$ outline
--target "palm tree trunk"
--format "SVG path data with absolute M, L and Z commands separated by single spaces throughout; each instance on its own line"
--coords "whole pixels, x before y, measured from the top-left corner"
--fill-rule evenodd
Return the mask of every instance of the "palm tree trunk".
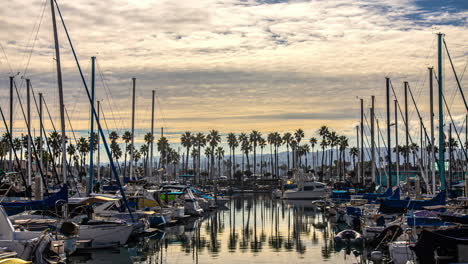
M 260 169 L 260 173 L 262 176 L 263 178 L 263 146 L 261 149 L 261 154 Z
M 319 181 L 323 181 L 324 169 L 324 159 L 325 149 L 326 148 L 322 147 L 321 165 L 321 174 L 319 178 Z
M 253 173 L 255 176 L 256 172 L 256 168 L 257 166 L 256 159 L 256 144 L 254 144 L 253 153 L 254 157 L 253 158 Z
M 188 173 L 188 163 L 189 159 L 190 147 L 187 147 L 186 157 L 185 172 L 186 173 Z
M 270 143 L 270 155 L 271 171 L 272 176 L 274 173 L 274 168 L 273 157 L 273 153 L 272 146 Z
M 125 179 L 127 168 L 127 149 L 128 145 L 129 144 L 125 143 L 125 147 L 124 152 L 125 152 L 124 157 L 124 165 L 123 176 Z
M 290 169 L 290 164 L 289 149 L 289 144 L 286 144 L 287 150 L 287 160 L 288 172 Z

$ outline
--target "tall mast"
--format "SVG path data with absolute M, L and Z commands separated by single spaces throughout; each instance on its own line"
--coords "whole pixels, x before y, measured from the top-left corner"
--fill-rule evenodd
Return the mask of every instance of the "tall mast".
M 30 79 L 26 79 L 27 93 L 27 127 L 28 131 L 27 146 L 27 165 L 28 185 L 31 186 L 32 184 L 32 164 L 31 137 L 32 135 L 30 134 L 31 130 L 31 125 L 30 127 L 31 122 L 30 95 L 30 91 L 31 87 L 30 83 Z
M 133 179 L 133 166 L 134 148 L 135 150 L 134 141 L 134 131 L 135 111 L 135 92 L 136 82 L 136 78 L 132 78 L 133 85 L 132 100 L 132 110 L 131 129 L 131 146 L 132 146 L 130 150 L 130 176 L 129 174 L 130 179 Z
M 359 141 L 360 143 L 359 136 L 360 138 L 359 127 L 361 126 L 357 125 L 356 128 L 356 136 L 357 144 L 356 144 L 358 151 L 358 163 L 357 168 L 355 168 L 357 176 L 357 182 L 361 181 L 360 180 L 360 168 L 359 166 L 360 162 L 360 157 L 359 153 L 361 152 L 360 145 Z
M 13 92 L 14 76 L 11 76 L 9 77 L 10 81 L 10 117 L 10 126 L 9 133 L 10 131 L 10 136 L 13 137 L 13 96 Z M 9 153 L 9 170 L 12 171 L 13 171 L 13 146 L 10 146 Z
M 166 169 L 165 164 L 165 150 L 164 145 L 161 152 L 160 162 L 160 166 L 164 168 L 165 169 Z M 161 127 L 161 138 L 165 137 L 164 136 L 164 129 L 165 128 Z
M 100 163 L 100 137 L 98 136 L 96 140 L 97 140 L 97 180 L 99 184 L 101 181 L 100 168 L 101 170 Z M 97 104 L 97 119 L 100 119 L 100 102 L 98 99 Z
M 88 191 L 88 195 L 93 192 L 93 181 L 94 181 L 93 177 L 94 165 L 93 155 L 94 151 L 93 149 L 95 144 L 94 143 L 95 139 L 94 138 L 94 116 L 93 112 L 95 96 L 95 61 L 96 57 L 92 56 L 94 57 L 91 57 L 91 107 L 90 111 L 91 115 L 90 122 L 90 157 L 89 174 Z
M 363 99 L 360 99 L 361 107 L 361 113 L 360 130 L 361 134 L 360 132 L 361 141 L 360 142 L 361 144 L 360 161 L 361 179 L 361 183 L 365 184 L 364 165 L 364 142 L 363 144 L 364 138 L 363 139 L 364 133 L 364 112 L 363 108 L 364 102 L 363 104 Z
M 371 100 L 371 168 L 372 182 L 375 182 L 375 172 L 376 168 L 375 163 L 375 96 L 372 95 Z
M 152 138 L 150 146 L 150 158 L 149 167 L 148 165 L 149 172 L 148 174 L 149 178 L 152 178 L 153 159 L 154 151 L 153 153 L 154 137 L 154 123 L 155 105 L 155 90 L 153 90 L 152 93 L 152 107 L 151 126 L 151 136 Z
M 434 162 L 435 156 L 435 147 L 434 126 L 434 113 L 433 82 L 433 69 L 431 66 L 429 69 L 428 67 L 429 73 L 429 77 L 430 99 L 430 127 L 431 139 L 430 145 L 431 143 L 430 160 L 430 166 L 432 177 L 432 187 L 433 191 L 432 192 L 434 196 L 436 192 L 436 187 L 435 166 Z
M 54 35 L 55 52 L 56 58 L 57 77 L 59 97 L 60 110 L 61 130 L 61 138 L 62 160 L 62 167 L 63 183 L 66 184 L 67 182 L 67 176 L 66 143 L 65 123 L 64 102 L 63 91 L 62 76 L 60 58 L 60 52 L 58 39 L 58 35 L 56 23 L 54 3 L 54 0 L 50 0 L 51 8 L 52 20 Z
M 453 174 L 452 167 L 452 128 L 452 123 L 449 123 L 449 131 L 448 144 L 449 150 L 448 152 L 449 156 L 448 171 L 449 169 L 447 184 L 447 191 L 450 192 L 451 188 Z
M 443 34 L 438 32 L 438 79 L 438 85 L 439 99 L 438 97 L 439 106 L 438 104 L 439 110 L 439 173 L 441 184 L 441 191 L 446 191 L 445 172 L 445 168 L 444 145 L 444 127 L 443 104 L 443 73 L 442 50 Z
M 396 100 L 394 100 L 395 114 L 395 142 L 396 148 L 395 146 L 396 154 L 396 182 L 397 186 L 399 186 L 400 174 L 399 169 L 400 163 L 400 159 L 398 137 L 398 113 L 397 109 L 398 105 L 398 101 Z
M 409 129 L 408 110 L 408 83 L 406 80 L 404 83 L 404 94 L 405 112 L 405 145 L 408 149 L 409 145 Z M 405 168 L 407 171 L 409 162 L 408 159 L 409 155 L 405 155 L 405 159 L 404 160 L 405 164 Z
M 39 160 L 40 168 L 44 168 L 43 163 L 43 97 L 42 93 L 39 93 L 39 118 L 40 126 L 39 147 L 38 152 L 39 150 Z M 42 199 L 43 188 L 44 188 L 43 184 L 41 180 L 36 178 L 36 185 L 38 185 L 37 189 L 36 190 L 37 192 L 35 196 L 39 198 L 36 199 Z M 45 174 L 45 179 L 47 179 L 47 174 Z
M 386 79 L 386 104 L 387 124 L 387 145 L 388 165 L 388 176 L 387 183 L 388 187 L 392 187 L 392 167 L 391 148 L 391 144 L 390 121 L 391 123 L 390 116 L 390 80 L 387 76 Z

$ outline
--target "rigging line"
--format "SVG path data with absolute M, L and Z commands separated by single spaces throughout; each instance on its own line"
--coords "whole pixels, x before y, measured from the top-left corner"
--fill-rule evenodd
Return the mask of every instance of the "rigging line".
M 26 125 L 27 129 L 28 136 L 28 140 L 30 140 L 32 144 L 31 145 L 33 151 L 34 157 L 36 161 L 40 160 L 37 154 L 37 150 L 32 136 L 30 125 L 27 120 L 26 116 L 21 99 L 19 95 L 18 89 L 16 85 L 16 82 L 14 82 L 16 93 L 18 97 L 18 101 L 21 108 Z M 44 185 L 46 187 L 45 189 L 46 195 L 50 195 L 47 187 L 48 186 L 43 173 L 42 168 L 42 167 L 39 162 L 37 162 L 36 166 L 39 170 L 40 175 Z
M 467 102 L 461 86 L 460 81 L 457 74 L 452 60 L 446 43 L 445 40 L 443 40 L 444 46 L 450 62 L 453 73 L 455 77 L 457 83 L 458 89 L 459 90 L 465 105 L 465 107 L 468 113 L 468 104 Z
M 371 148 L 371 144 L 369 142 L 368 136 L 366 135 L 364 135 L 364 138 L 367 140 L 363 143 L 366 144 L 367 142 L 367 148 L 365 148 L 366 151 L 368 155 L 370 161 L 372 161 L 373 160 L 371 156 L 371 153 L 369 152 L 369 148 Z M 364 112 L 364 117 L 367 127 L 370 127 L 366 114 Z M 374 159 L 374 162 L 372 163 L 374 163 L 377 168 L 378 166 L 378 165 L 375 161 Z
M 21 164 L 17 155 L 16 150 L 15 148 L 11 148 L 13 149 L 14 157 L 24 185 L 25 187 L 27 197 L 28 196 L 30 202 L 32 198 L 31 190 L 31 186 L 28 186 L 25 176 L 22 169 Z M 4 125 L 7 131 L 10 131 L 3 112 L 1 106 L 0 107 L 0 114 L 1 114 Z M 11 146 L 14 146 L 12 137 L 10 133 L 6 133 L 8 136 L 9 142 Z
M 56 128 L 52 119 L 52 117 L 49 110 L 48 106 L 44 98 L 44 105 L 48 114 L 49 119 L 51 123 L 53 130 L 56 131 Z
M 446 101 L 445 96 L 443 96 L 443 98 L 445 105 L 447 109 L 447 111 L 453 124 L 454 129 L 456 133 L 459 143 L 460 141 L 460 146 L 463 152 L 466 159 L 468 159 L 468 156 L 466 151 L 464 147 L 464 145 L 460 137 L 460 135 L 458 131 L 457 127 L 454 121 L 450 110 Z M 449 140 L 451 140 L 450 137 Z
M 418 162 L 418 166 L 421 172 L 422 177 L 426 184 L 428 190 L 430 189 L 429 186 L 428 179 L 426 179 L 426 175 L 422 167 L 421 160 L 422 157 L 419 157 L 418 152 L 413 149 L 411 149 L 413 156 L 415 156 L 417 158 Z M 399 101 L 397 99 L 397 104 L 401 115 L 405 125 L 407 121 L 404 118 Z M 410 133 L 408 133 L 409 141 L 410 139 L 411 144 L 414 144 L 414 142 L 412 138 Z M 393 91 L 394 89 L 391 80 L 390 79 L 390 84 Z M 423 127 L 424 129 L 424 125 L 422 122 L 421 124 Z M 410 91 L 409 83 L 408 86 L 408 87 Z M 428 138 L 427 136 L 427 132 L 426 134 L 426 138 Z
M 44 16 L 47 0 L 44 0 L 44 4 L 43 5 L 41 14 L 39 20 L 37 28 L 36 33 L 33 40 L 30 51 L 29 52 L 27 60 L 25 67 L 23 71 L 23 75 L 21 75 L 26 77 L 29 66 L 32 56 L 33 50 L 34 50 L 38 35 L 42 22 Z M 36 24 L 33 29 L 33 31 L 36 26 Z M 30 41 L 31 40 L 28 40 L 28 44 Z M 20 86 L 21 89 L 22 85 L 22 83 Z M 34 32 L 31 32 L 31 36 L 32 34 Z
M 89 102 L 92 110 L 92 114 L 95 115 L 97 125 L 102 138 L 102 142 L 106 151 L 107 157 L 108 155 L 110 165 L 112 169 L 114 177 L 116 182 L 119 187 L 119 190 L 122 196 L 122 198 L 130 216 L 132 221 L 135 219 L 128 204 L 128 201 L 125 192 L 122 187 L 119 176 L 114 164 L 110 150 L 105 137 L 100 123 L 93 104 L 91 99 L 91 95 L 86 83 L 84 76 L 75 51 L 69 34 L 63 18 L 58 4 L 56 0 L 54 0 L 58 12 L 65 32 L 77 66 L 79 72 L 88 97 Z
M 384 145 L 384 147 L 386 143 L 385 143 L 383 135 L 380 129 L 379 123 L 377 118 L 376 120 L 377 126 L 378 136 L 378 138 L 380 134 L 380 139 L 381 139 Z M 380 166 L 380 158 L 382 153 L 380 152 L 382 152 L 380 147 L 378 147 L 379 164 Z M 388 176 L 387 172 L 384 168 L 384 172 L 386 176 Z M 385 153 L 384 156 L 385 158 Z
M 11 65 L 9 61 L 8 56 L 7 56 L 3 46 L 0 41 L 0 47 L 2 50 L 3 54 L 5 58 L 10 71 L 10 74 L 13 76 L 14 75 Z
M 50 146 L 46 131 L 44 126 L 42 126 L 42 130 L 44 134 L 45 141 L 47 148 L 47 150 L 50 156 L 53 157 L 53 153 Z M 55 159 L 51 159 L 52 163 L 53 171 L 56 181 L 56 183 L 60 182 L 59 179 L 58 173 L 56 169 Z M 34 90 L 31 83 L 31 88 L 37 112 L 39 112 L 39 108 L 36 100 Z M 45 99 L 43 102 L 45 103 Z
M 115 100 L 114 96 L 113 96 L 105 78 L 104 73 L 101 68 L 99 62 L 99 60 L 96 60 L 96 63 L 98 71 L 101 81 L 102 84 L 106 93 L 106 95 L 108 102 L 114 102 Z M 115 127 L 119 130 L 123 130 L 123 120 L 121 116 L 120 115 L 119 122 L 120 120 L 120 125 L 121 126 L 117 125 L 115 112 L 112 104 L 109 104 Z M 109 97 L 110 94 L 110 99 Z
M 72 132 L 73 137 L 75 141 L 75 144 L 79 143 L 78 142 L 74 129 L 73 129 L 69 114 L 68 113 L 67 109 L 68 108 L 64 107 L 65 113 L 67 117 L 69 125 L 70 125 L 70 128 Z
M 405 126 L 407 125 L 407 120 L 405 120 L 405 118 L 403 114 L 403 112 L 401 108 L 400 102 L 397 99 L 397 103 L 400 114 L 402 119 Z M 427 140 L 429 140 L 429 138 L 425 127 L 423 121 L 422 123 L 422 119 L 419 115 L 420 119 L 420 121 L 424 129 L 425 135 Z M 411 137 L 411 133 L 408 134 L 410 141 L 411 139 L 411 143 L 413 143 L 413 141 Z M 410 87 L 408 82 L 408 90 L 410 91 L 410 95 L 412 95 Z M 394 90 L 393 87 L 391 80 L 390 81 L 390 82 L 392 90 Z M 413 103 L 415 103 L 414 101 L 414 97 L 413 99 Z M 417 110 L 417 105 L 415 105 L 415 106 Z M 419 110 L 416 111 L 419 113 Z
M 72 114 L 71 119 L 74 119 L 74 115 L 75 115 L 77 111 L 75 111 L 79 101 L 80 101 L 82 93 L 79 92 L 80 90 L 83 86 L 83 85 L 80 81 L 80 89 L 74 89 L 74 92 L 76 93 L 72 93 L 72 96 L 75 97 L 73 101 L 73 104 L 71 108 Z M 90 64 L 91 60 L 89 60 L 87 65 L 86 68 L 85 72 L 88 73 L 90 72 Z M 75 95 L 78 93 L 78 96 Z
M 425 125 L 424 125 L 422 117 L 416 104 L 416 102 L 412 93 L 412 90 L 408 82 L 408 89 L 410 93 L 411 98 L 415 107 L 417 113 L 420 120 L 420 122 L 424 130 L 424 133 L 426 137 L 426 140 L 429 140 L 429 138 Z

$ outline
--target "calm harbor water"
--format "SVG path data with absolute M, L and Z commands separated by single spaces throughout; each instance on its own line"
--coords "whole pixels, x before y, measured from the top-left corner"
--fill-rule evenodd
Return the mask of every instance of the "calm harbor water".
M 232 197 L 225 210 L 219 210 L 211 213 L 202 218 L 193 219 L 185 224 L 166 228 L 161 232 L 151 237 L 141 238 L 122 248 L 90 251 L 71 258 L 71 263 L 143 263 L 166 264 L 193 263 L 221 263 L 225 264 L 258 263 L 359 263 L 358 258 L 352 253 L 348 255 L 343 251 L 338 252 L 334 249 L 333 240 L 334 232 L 339 227 L 328 220 L 321 213 L 311 206 L 311 201 L 290 201 L 274 200 L 268 195 L 245 195 Z

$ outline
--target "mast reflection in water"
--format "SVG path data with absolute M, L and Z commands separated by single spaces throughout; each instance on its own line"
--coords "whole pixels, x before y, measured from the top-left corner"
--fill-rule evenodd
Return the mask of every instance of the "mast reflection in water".
M 161 232 L 151 237 L 142 238 L 127 247 L 113 250 L 90 251 L 72 259 L 71 263 L 143 263 L 166 264 L 193 263 L 221 263 L 225 264 L 258 263 L 359 263 L 359 259 L 352 254 L 346 255 L 342 252 L 334 252 L 333 231 L 337 226 L 330 222 L 320 211 L 313 207 L 311 201 L 287 201 L 271 199 L 269 195 L 247 195 L 233 196 L 227 205 L 229 209 L 214 211 L 201 218 L 193 218 L 183 225 L 167 227 Z

